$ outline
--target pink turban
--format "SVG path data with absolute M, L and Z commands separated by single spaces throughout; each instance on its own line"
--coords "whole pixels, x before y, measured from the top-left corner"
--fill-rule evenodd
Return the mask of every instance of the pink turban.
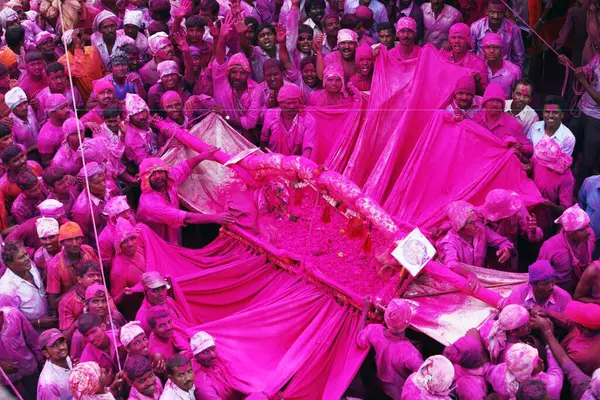
M 459 36 L 463 38 L 468 41 L 472 40 L 471 39 L 471 35 L 470 28 L 467 24 L 463 23 L 456 23 L 450 27 L 449 32 L 449 36 Z
M 95 176 L 105 173 L 106 169 L 104 164 L 100 164 L 94 161 L 95 162 L 88 162 L 85 166 L 81 168 L 77 176 L 80 177 L 84 178 L 85 176 L 86 171 L 87 173 L 87 177 L 91 179 Z
M 482 40 L 482 47 L 493 46 L 503 47 L 503 40 L 501 36 L 499 34 L 490 32 L 485 35 Z
M 365 44 L 361 44 L 363 45 L 358 46 L 356 50 L 355 57 L 356 61 L 360 61 L 361 58 L 368 58 L 372 59 L 374 58 L 373 49 L 369 46 Z
M 59 224 L 57 220 L 53 218 L 41 217 L 36 220 L 36 230 L 39 238 L 46 238 L 51 236 L 55 236 L 59 234 Z
M 413 18 L 409 17 L 401 17 L 396 24 L 395 29 L 396 27 L 396 32 L 398 32 L 403 29 L 406 29 L 411 30 L 416 33 L 417 31 L 417 24 L 415 20 Z
M 446 396 L 450 393 L 452 384 L 454 380 L 454 366 L 447 358 L 441 355 L 434 355 L 425 360 L 415 375 L 414 382 L 417 387 L 428 392 L 433 395 L 441 395 Z
M 94 96 L 96 96 L 103 91 L 107 90 L 111 90 L 114 94 L 114 86 L 113 84 L 110 80 L 102 78 L 101 79 L 95 80 L 93 83 L 93 92 Z
M 81 362 L 71 369 L 71 373 L 69 379 L 69 389 L 73 392 L 76 399 L 80 399 L 84 396 L 90 396 L 96 393 L 100 388 L 100 378 L 102 373 L 99 365 L 95 362 Z
M 475 95 L 476 91 L 476 87 L 474 79 L 471 74 L 467 74 L 460 77 L 457 81 L 455 86 L 454 93 L 469 93 Z
M 483 338 L 484 343 L 488 351 L 489 351 L 492 362 L 497 362 L 500 352 L 505 349 L 507 338 L 506 331 L 511 331 L 520 328 L 528 323 L 530 319 L 529 311 L 520 305 L 512 304 L 505 307 L 501 312 L 497 320 L 493 324 L 490 330 Z
M 140 321 L 131 321 L 121 327 L 119 335 L 120 340 L 123 346 L 127 346 L 138 336 L 145 333 L 143 329 L 140 325 Z
M 62 128 L 63 134 L 66 140 L 67 137 L 72 134 L 79 132 L 82 136 L 84 133 L 84 127 L 82 123 L 77 119 L 73 117 L 72 117 L 68 119 L 67 119 L 63 125 Z
M 561 174 L 565 173 L 570 167 L 572 163 L 572 157 L 563 152 L 557 142 L 549 138 L 544 138 L 538 142 L 534 148 L 534 156 L 537 162 L 545 167 L 555 171 Z
M 229 74 L 230 71 L 235 67 L 240 67 L 247 72 L 250 72 L 250 67 L 248 61 L 246 57 L 243 53 L 237 53 L 233 55 L 232 55 L 229 60 L 227 66 L 227 73 Z
M 538 350 L 524 343 L 515 343 L 507 351 L 505 361 L 507 368 L 507 372 L 505 378 L 506 389 L 510 395 L 515 396 L 518 390 L 519 384 L 531 379 L 531 375 L 537 364 L 539 357 Z
M 516 214 L 524 206 L 518 194 L 514 192 L 502 189 L 494 189 L 487 194 L 485 202 L 482 207 L 479 208 L 479 212 L 489 221 L 497 222 L 502 219 L 508 218 Z
M 50 39 L 54 40 L 55 37 L 56 36 L 46 31 L 41 31 L 35 36 L 35 40 L 34 42 L 35 46 L 38 46 L 43 42 L 48 39 Z
M 469 217 L 477 211 L 475 209 L 470 203 L 460 200 L 450 203 L 446 207 L 446 213 L 450 221 L 452 229 L 458 232 L 465 226 Z
M 588 215 L 585 211 L 580 208 L 578 204 L 567 208 L 559 218 L 555 220 L 555 223 L 562 225 L 562 228 L 567 232 L 579 230 L 589 226 L 590 224 L 590 219 Z
M 118 23 L 117 16 L 113 13 L 109 11 L 105 10 L 99 12 L 94 19 L 93 23 L 92 28 L 94 32 L 98 32 L 100 29 L 100 24 L 104 21 L 111 18 L 115 20 L 115 23 Z
M 45 112 L 48 114 L 55 111 L 62 106 L 66 104 L 67 104 L 67 100 L 65 96 L 61 94 L 51 94 L 47 99 L 45 104 L 46 106 Z
M 338 44 L 344 42 L 353 42 L 358 43 L 358 34 L 355 32 L 349 29 L 341 29 L 338 31 L 337 38 L 337 42 Z
M 374 17 L 374 13 L 373 12 L 369 7 L 361 5 L 359 5 L 359 6 L 355 8 L 354 13 L 363 23 L 372 21 Z
M 116 225 L 115 223 L 114 234 L 113 238 L 115 249 L 116 247 L 117 252 L 120 252 L 120 245 L 126 240 L 134 236 L 138 236 L 138 232 L 129 221 L 123 218 L 118 218 Z
M 504 90 L 500 84 L 496 83 L 490 83 L 486 88 L 485 92 L 484 92 L 482 104 L 484 104 L 488 101 L 493 100 L 497 100 L 501 101 L 504 106 L 505 100 L 505 95 Z
M 145 110 L 149 112 L 148 106 L 144 100 L 137 94 L 127 93 L 125 99 L 125 105 L 126 115 L 127 121 L 132 116 L 142 112 Z
M 556 274 L 552 266 L 549 261 L 545 260 L 538 260 L 528 267 L 529 283 L 534 283 L 547 280 L 553 277 L 556 277 Z
M 391 331 L 397 332 L 401 332 L 408 328 L 412 315 L 412 310 L 409 303 L 406 300 L 395 298 L 388 303 L 384 316 L 384 319 L 387 326 Z
M 167 75 L 174 74 L 178 74 L 179 76 L 179 68 L 176 62 L 172 60 L 161 61 L 157 66 L 157 70 L 159 77 L 160 78 L 161 78 Z
M 295 99 L 302 98 L 303 95 L 301 89 L 297 85 L 293 84 L 288 84 L 281 87 L 278 93 L 277 100 L 278 102 L 282 102 Z
M 166 110 L 167 105 L 171 104 L 178 101 L 183 104 L 181 97 L 176 91 L 166 91 L 161 97 L 161 107 Z
M 564 312 L 568 319 L 579 324 L 588 329 L 592 330 L 596 330 L 600 329 L 600 305 L 589 303 L 583 303 L 573 300 L 568 303 Z
M 142 161 L 139 168 L 140 180 L 141 189 L 143 193 L 149 193 L 153 191 L 149 183 L 149 179 L 153 172 L 158 171 L 164 171 L 168 172 L 169 168 L 166 165 L 162 159 L 155 157 L 150 157 L 152 158 L 147 158 Z
M 148 37 L 148 44 L 149 48 L 154 55 L 163 48 L 171 44 L 169 37 L 165 32 L 158 32 Z
M 58 219 L 65 216 L 65 209 L 63 204 L 57 200 L 53 199 L 46 199 L 38 205 L 38 208 L 42 217 L 46 217 L 51 218 Z
M 344 72 L 342 66 L 336 63 L 331 63 L 324 69 L 323 76 L 323 81 L 327 80 L 327 78 L 337 76 L 341 78 L 343 85 L 345 85 L 344 78 Z

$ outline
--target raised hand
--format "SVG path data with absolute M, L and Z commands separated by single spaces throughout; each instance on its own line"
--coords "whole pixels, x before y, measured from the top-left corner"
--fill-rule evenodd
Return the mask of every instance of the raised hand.
M 316 53 L 320 53 L 322 52 L 323 42 L 323 34 L 321 33 L 317 33 L 314 37 L 313 46 L 315 50 Z
M 287 35 L 286 27 L 281 24 L 277 23 L 275 24 L 274 24 L 276 32 L 276 37 L 277 43 L 285 43 Z
M 187 41 L 186 35 L 182 32 L 177 32 L 173 34 L 173 41 L 174 39 L 176 45 L 179 49 L 181 51 L 185 53 L 185 52 L 189 51 L 189 45 Z
M 238 19 L 233 25 L 238 35 L 245 35 L 246 33 L 252 26 L 251 24 L 246 25 L 243 19 Z
M 497 251 L 496 254 L 498 257 L 498 261 L 501 263 L 503 263 L 509 260 L 510 256 L 510 251 L 508 248 L 504 248 L 504 249 Z

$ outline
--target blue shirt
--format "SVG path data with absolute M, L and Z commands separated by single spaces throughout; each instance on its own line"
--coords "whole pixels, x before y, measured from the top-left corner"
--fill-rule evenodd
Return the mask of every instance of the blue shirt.
M 600 175 L 595 175 L 585 179 L 578 193 L 578 203 L 581 208 L 586 211 L 591 221 L 591 226 L 597 238 L 600 231 Z

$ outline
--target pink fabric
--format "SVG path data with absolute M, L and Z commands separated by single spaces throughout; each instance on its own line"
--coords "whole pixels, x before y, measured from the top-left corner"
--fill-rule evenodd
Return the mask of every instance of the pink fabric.
M 596 304 L 589 304 L 573 301 L 566 306 L 565 313 L 569 319 L 580 324 L 586 328 L 593 330 L 597 330 L 600 329 L 600 306 Z
M 500 84 L 494 83 L 490 83 L 487 87 L 485 91 L 483 96 L 483 100 L 482 104 L 485 105 L 486 102 L 490 100 L 498 100 L 502 102 L 504 109 L 504 101 L 505 99 L 504 94 L 504 90 Z
M 568 208 L 573 204 L 574 178 L 569 168 L 563 173 L 559 173 L 541 164 L 538 158 L 534 156 L 531 161 L 533 167 L 532 178 L 537 187 L 544 198 L 549 200 L 555 204 Z M 548 225 L 554 222 L 547 217 Z
M 459 231 L 467 224 L 469 217 L 478 218 L 474 207 L 469 203 L 465 201 L 458 200 L 448 204 L 445 208 L 446 214 L 449 218 L 452 229 L 457 232 Z
M 3 305 L 2 310 L 4 313 L 4 322 L 0 332 L 0 361 L 15 362 L 18 366 L 18 371 L 14 373 L 6 373 L 11 382 L 15 382 L 26 376 L 29 376 L 37 372 L 37 360 L 42 358 L 37 349 L 38 335 L 24 315 L 16 308 Z M 0 382 L 5 386 L 6 383 L 4 378 L 0 378 Z
M 398 20 L 398 21 L 395 26 L 397 32 L 403 29 L 408 29 L 414 31 L 416 34 L 417 30 L 417 25 L 416 21 L 412 18 L 408 17 L 403 17 Z
M 51 121 L 47 121 L 40 130 L 38 137 L 38 150 L 40 154 L 51 155 L 53 156 L 58 150 L 60 146 L 63 141 L 63 134 L 62 125 L 58 126 L 54 125 Z
M 484 204 L 479 210 L 482 215 L 488 220 L 496 222 L 502 219 L 508 218 L 514 215 L 521 210 L 523 204 L 517 193 L 501 189 L 494 189 L 488 193 Z
M 180 94 L 175 91 L 166 91 L 161 97 L 161 105 L 164 109 L 168 105 L 178 101 L 183 103 Z
M 439 50 L 439 54 L 442 59 L 456 65 L 478 72 L 481 79 L 481 84 L 484 88 L 488 83 L 487 71 L 488 73 L 488 68 L 484 60 L 480 57 L 470 51 L 469 51 L 459 60 L 455 60 L 453 52 L 451 50 L 449 51 L 442 48 Z M 469 41 L 470 39 L 470 33 L 469 35 Z
M 358 61 L 362 58 L 371 58 L 371 60 L 374 56 L 373 54 L 373 50 L 370 46 L 363 44 L 359 46 L 358 46 L 356 50 L 355 56 L 355 60 Z
M 93 89 L 93 93 L 95 97 L 99 95 L 102 91 L 108 90 L 112 90 L 114 93 L 114 86 L 112 82 L 110 80 L 106 79 L 99 79 L 95 81 L 94 80 Z
M 405 300 L 396 298 L 391 300 L 388 304 L 384 315 L 384 319 L 387 326 L 390 330 L 397 332 L 401 332 L 405 330 L 409 326 L 412 315 L 412 310 L 410 304 Z
M 550 169 L 560 174 L 564 174 L 570 167 L 572 163 L 572 157 L 561 151 L 559 144 L 553 140 L 549 139 L 547 140 L 540 140 L 534 148 L 534 156 L 536 161 L 542 166 Z
M 384 333 L 385 329 L 382 325 L 376 324 L 370 324 L 357 335 L 357 343 L 359 347 L 373 346 L 376 354 L 375 359 L 377 366 L 377 376 L 380 384 L 387 395 L 395 400 L 400 400 L 404 384 L 409 375 L 417 371 L 423 362 L 423 357 L 408 339 L 396 337 L 391 338 Z
M 173 332 L 173 336 L 166 342 L 156 337 L 155 333 L 151 333 L 149 337 L 149 350 L 150 354 L 162 354 L 167 360 L 180 353 L 182 353 L 191 358 L 192 354 L 189 344 L 189 337 L 176 329 Z
M 224 364 L 219 358 L 211 368 L 205 368 L 194 361 L 194 369 L 195 375 L 194 379 L 196 388 L 195 395 L 197 399 L 210 400 L 222 399 L 223 400 L 235 400 L 240 396 L 232 390 L 231 385 L 228 381 L 228 376 L 236 372 L 232 371 L 234 364 Z
M 117 356 L 118 358 L 118 351 L 115 347 L 115 342 L 112 337 L 116 338 L 117 346 L 120 346 L 118 335 L 118 331 L 111 331 L 107 330 L 106 334 L 109 338 L 110 348 L 108 353 L 99 349 L 88 342 L 84 348 L 79 361 L 82 363 L 90 361 L 96 362 L 99 366 L 107 371 L 111 371 L 116 374 L 118 371 Z
M 472 76 L 470 74 L 464 75 L 458 79 L 455 86 L 454 93 L 469 93 L 475 96 L 476 88 L 475 82 Z
M 281 87 L 278 93 L 277 98 L 277 102 L 283 102 L 289 100 L 300 98 L 302 97 L 302 93 L 300 89 L 297 85 L 293 84 L 288 84 Z

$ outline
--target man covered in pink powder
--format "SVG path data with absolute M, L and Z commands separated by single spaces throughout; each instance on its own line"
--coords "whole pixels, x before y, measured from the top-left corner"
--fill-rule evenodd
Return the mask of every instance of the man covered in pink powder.
M 347 104 L 360 100 L 360 94 L 353 86 L 346 91 L 345 84 L 344 73 L 341 65 L 335 63 L 326 67 L 323 73 L 323 89 L 319 90 L 313 91 L 309 99 L 309 106 L 322 107 L 336 105 Z
M 409 17 L 403 17 L 398 20 L 395 27 L 396 29 L 396 33 L 399 43 L 400 44 L 388 52 L 390 56 L 400 61 L 410 60 L 418 57 L 421 47 L 415 44 L 415 41 L 417 33 L 417 24 L 415 20 Z
M 45 200 L 48 194 L 46 189 L 43 186 L 40 179 L 29 170 L 22 171 L 17 177 L 16 183 L 21 192 L 15 200 L 11 208 L 11 212 L 17 224 L 22 224 L 31 218 L 33 218 L 39 215 L 38 205 Z
M 176 355 L 181 353 L 189 357 L 192 355 L 189 343 L 189 337 L 180 329 L 175 329 L 173 318 L 169 310 L 163 306 L 158 306 L 152 308 L 147 320 L 148 325 L 151 331 L 149 338 L 149 350 L 150 354 L 162 354 L 167 360 Z
M 522 343 L 529 338 L 532 328 L 530 321 L 530 312 L 523 306 L 516 304 L 510 304 L 504 307 L 496 319 L 487 321 L 480 329 L 481 338 L 489 354 L 493 364 L 504 362 L 506 351 L 516 343 Z
M 30 104 L 26 94 L 20 87 L 14 87 L 5 94 L 4 101 L 11 111 L 10 117 L 13 122 L 12 130 L 15 142 L 24 146 L 28 152 L 32 151 L 37 144 L 37 140 L 39 129 L 36 114 L 33 108 Z
M 39 400 L 53 400 L 57 399 L 64 400 L 69 400 L 73 397 L 69 387 L 69 377 L 73 366 L 72 361 L 69 355 L 67 339 L 60 330 L 53 328 L 45 331 L 40 334 L 38 344 L 40 349 L 46 360 L 38 381 L 37 394 Z
M 442 58 L 450 63 L 475 70 L 471 73 L 477 86 L 477 93 L 482 94 L 488 82 L 487 73 L 487 66 L 482 58 L 471 51 L 472 45 L 469 26 L 463 23 L 457 23 L 450 27 L 448 42 L 450 46 L 450 51 L 443 48 L 438 51 Z
M 368 314 L 373 306 L 369 298 L 365 297 L 360 326 L 360 330 L 357 337 L 357 345 L 362 348 L 372 345 L 376 353 L 377 375 L 379 384 L 387 396 L 395 400 L 400 400 L 404 384 L 409 375 L 417 371 L 423 363 L 423 357 L 406 337 L 405 332 L 411 322 L 412 310 L 408 301 L 396 298 L 391 300 L 387 306 L 384 317 L 385 325 L 377 324 L 366 325 Z
M 138 356 L 129 356 L 125 362 L 123 369 L 125 373 L 125 379 L 131 387 L 131 389 L 128 400 L 158 400 L 162 394 L 163 386 L 160 380 L 154 373 L 151 362 L 146 357 Z
M 93 82 L 93 96 L 88 103 L 88 108 L 94 103 L 94 107 L 89 110 L 81 119 L 81 121 L 84 125 L 92 122 L 99 125 L 103 123 L 102 114 L 105 107 L 115 101 L 114 93 L 116 92 L 112 81 L 105 79 L 100 79 Z
M 538 260 L 548 260 L 556 272 L 556 284 L 563 289 L 570 293 L 574 292 L 578 281 L 586 267 L 592 262 L 592 254 L 595 247 L 595 236 L 590 226 L 590 220 L 588 215 L 576 204 L 566 210 L 554 223 L 562 225 L 562 230 L 557 234 L 547 240 L 542 246 L 539 253 Z
M 235 391 L 229 381 L 232 371 L 230 370 L 231 366 L 225 363 L 218 356 L 215 338 L 203 330 L 194 334 L 190 341 L 191 350 L 197 367 L 195 375 L 195 395 L 197 399 L 206 400 L 214 399 L 233 400 L 239 397 L 240 393 Z
M 371 47 L 363 44 L 361 44 L 357 49 L 355 59 L 356 61 L 357 73 L 351 77 L 349 82 L 359 91 L 370 91 L 374 69 L 374 54 Z
M 61 94 L 50 94 L 45 101 L 45 105 L 46 121 L 40 130 L 37 141 L 41 160 L 41 164 L 45 167 L 49 166 L 53 158 L 63 141 L 63 132 L 62 127 L 66 120 L 71 116 L 71 112 L 73 105 L 68 103 L 67 98 Z
M 474 119 L 480 109 L 481 97 L 475 95 L 476 93 L 476 85 L 473 77 L 470 73 L 462 76 L 457 80 L 451 101 L 445 110 L 451 113 L 456 120 L 469 119 Z
M 323 62 L 321 64 L 321 57 L 324 56 L 317 43 L 317 74 L 322 77 L 324 74 L 324 69 L 333 63 L 342 66 L 344 73 L 344 81 L 348 80 L 357 73 L 357 66 L 355 60 L 356 54 L 356 50 L 358 46 L 358 37 L 357 33 L 349 29 L 339 29 L 337 36 L 338 41 L 337 43 L 338 49 L 329 53 L 322 58 Z
M 261 137 L 261 147 L 268 148 L 272 151 L 286 155 L 301 155 L 305 157 L 310 158 L 316 139 L 315 133 L 316 125 L 314 117 L 310 114 L 306 112 L 303 106 L 302 95 L 300 88 L 293 84 L 282 86 L 277 96 L 277 100 L 279 104 L 279 108 L 271 108 L 266 111 Z
M 483 110 L 476 115 L 474 120 L 487 129 L 506 146 L 515 150 L 515 154 L 524 162 L 533 155 L 533 147 L 531 143 L 527 138 L 520 124 L 515 118 L 504 112 L 504 94 L 503 89 L 499 84 L 492 82 L 487 87 L 484 94 L 482 104 Z
M 452 392 L 452 385 L 455 375 L 453 364 L 445 357 L 441 355 L 435 355 L 426 359 L 417 371 L 409 376 L 405 383 L 402 393 L 401 400 L 426 399 L 447 400 L 451 399 L 450 395 Z
M 497 83 L 503 88 L 503 99 L 509 99 L 517 81 L 523 77 L 521 71 L 518 66 L 503 58 L 502 51 L 502 37 L 495 33 L 488 33 L 483 37 L 482 42 L 483 55 L 487 66 L 487 77 L 489 83 Z
M 52 62 L 45 67 L 45 71 L 48 78 L 48 86 L 39 92 L 35 99 L 39 100 L 39 107 L 37 113 L 38 123 L 44 123 L 46 119 L 46 104 L 48 97 L 52 94 L 62 94 L 67 100 L 70 107 L 73 105 L 73 92 L 75 96 L 75 102 L 77 109 L 81 109 L 85 106 L 79 90 L 75 87 L 71 88 L 67 83 L 68 78 L 65 73 L 65 67 L 61 64 L 57 62 Z
M 25 56 L 25 62 L 26 74 L 20 79 L 19 86 L 26 94 L 29 99 L 34 99 L 42 90 L 48 86 L 48 81 L 44 69 L 45 64 L 41 52 L 34 50 L 26 53 Z
M 59 225 L 58 221 L 53 218 L 39 217 L 41 218 L 36 219 L 36 227 L 38 236 L 41 243 L 40 247 L 36 249 L 33 258 L 35 264 L 42 272 L 45 277 L 45 271 L 50 261 L 60 250 L 60 245 L 58 241 Z
M 482 400 L 486 397 L 488 390 L 484 375 L 489 363 L 489 357 L 483 345 L 481 338 L 472 331 L 445 348 L 442 355 L 454 364 L 456 383 L 456 393 L 459 399 Z
M 125 106 L 127 123 L 126 126 L 127 132 L 125 138 L 125 157 L 139 166 L 146 158 L 154 156 L 158 150 L 157 138 L 154 132 L 150 129 L 149 122 L 149 108 L 144 100 L 136 94 L 127 93 L 125 100 Z
M 52 167 L 62 167 L 67 175 L 75 176 L 80 171 L 82 162 L 81 158 L 77 157 L 77 151 L 80 146 L 80 139 L 82 143 L 84 139 L 84 127 L 80 120 L 72 117 L 65 121 L 62 127 L 63 137 L 62 143 L 53 158 L 51 164 Z
M 150 158 L 144 159 L 140 166 L 140 174 L 142 193 L 139 202 L 137 213 L 138 220 L 147 224 L 155 233 L 168 242 L 175 243 L 180 243 L 180 228 L 188 224 L 225 223 L 235 223 L 234 218 L 227 212 L 211 215 L 194 212 L 188 212 L 180 209 L 177 187 L 184 182 L 200 162 L 212 159 L 213 155 L 218 149 L 213 147 L 191 158 L 180 163 L 174 167 L 167 167 L 162 159 L 156 158 Z
M 99 235 L 99 247 L 98 249 L 105 268 L 109 269 L 116 252 L 115 244 L 116 224 L 118 219 L 121 218 L 128 220 L 132 225 L 136 225 L 135 212 L 128 203 L 125 195 L 120 195 L 109 198 L 106 203 L 104 210 L 107 216 L 107 220 L 106 225 Z
M 519 304 L 528 309 L 541 309 L 554 312 L 562 312 L 572 299 L 570 294 L 563 289 L 555 285 L 557 276 L 550 262 L 546 260 L 538 260 L 529 266 L 529 281 L 513 288 L 506 304 Z
M 170 40 L 168 35 L 164 32 L 156 32 L 148 38 L 148 46 L 153 56 L 153 58 L 148 62 L 138 71 L 144 84 L 149 87 L 155 84 L 159 79 L 159 75 L 157 69 L 158 63 L 168 60 L 174 60 L 174 47 Z

